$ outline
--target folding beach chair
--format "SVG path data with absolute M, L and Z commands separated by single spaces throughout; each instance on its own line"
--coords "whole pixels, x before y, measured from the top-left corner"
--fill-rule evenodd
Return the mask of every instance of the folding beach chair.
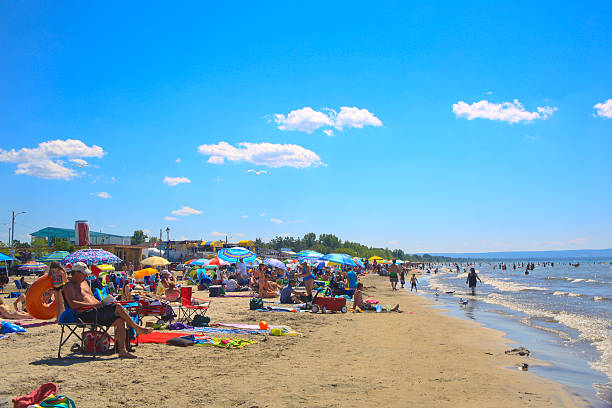
M 178 321 L 192 321 L 196 315 L 205 315 L 210 306 L 211 301 L 203 299 L 196 298 L 192 298 L 192 291 L 192 287 L 181 287 L 181 303 L 178 309 Z M 202 302 L 196 305 L 192 303 L 192 299 Z
M 98 349 L 103 348 L 106 341 L 113 341 L 112 352 L 116 352 L 116 344 L 115 337 L 110 335 L 109 331 L 112 325 L 105 326 L 100 324 L 96 321 L 92 323 L 83 322 L 72 309 L 67 306 L 63 315 L 70 316 L 70 322 L 61 322 L 57 324 L 61 327 L 60 340 L 58 350 L 58 359 L 61 359 L 61 349 L 73 336 L 79 341 L 72 346 L 71 351 L 83 354 L 89 354 L 85 349 L 85 344 L 88 340 L 88 333 L 92 333 L 89 337 L 94 336 L 94 342 L 91 353 L 93 360 L 99 354 Z M 133 339 L 134 341 L 132 330 L 128 327 L 126 338 L 126 346 L 130 352 Z M 123 305 L 131 314 L 136 313 L 137 308 L 137 304 L 133 303 Z

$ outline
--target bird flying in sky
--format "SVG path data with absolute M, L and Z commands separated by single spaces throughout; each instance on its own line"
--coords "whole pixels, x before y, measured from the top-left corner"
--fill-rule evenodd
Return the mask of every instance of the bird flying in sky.
M 258 171 L 251 169 L 246 172 L 248 173 L 254 173 L 255 175 L 259 175 L 263 173 L 268 174 L 269 174 L 268 172 L 264 170 Z

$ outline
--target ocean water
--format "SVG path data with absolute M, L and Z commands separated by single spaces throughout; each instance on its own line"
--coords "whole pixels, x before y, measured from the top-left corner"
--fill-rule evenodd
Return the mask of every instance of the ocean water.
M 548 368 L 539 368 L 543 374 L 569 386 L 596 406 L 612 406 L 612 264 L 605 261 L 581 262 L 577 268 L 566 262 L 555 262 L 554 267 L 536 264 L 535 269 L 528 275 L 524 274 L 525 267 L 512 268 L 513 262 L 505 262 L 507 270 L 500 270 L 497 263 L 475 262 L 474 266 L 483 283 L 479 282 L 474 296 L 466 285 L 467 266 L 461 265 L 459 273 L 449 265 L 439 265 L 437 274 L 432 270 L 421 278 L 422 290 L 425 295 L 439 302 L 453 314 L 477 320 L 489 326 L 508 332 L 508 338 L 528 344 L 535 357 L 546 360 L 553 365 Z

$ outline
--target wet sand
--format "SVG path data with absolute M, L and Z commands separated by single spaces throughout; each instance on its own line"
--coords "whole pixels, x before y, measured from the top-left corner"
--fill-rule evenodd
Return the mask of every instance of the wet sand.
M 391 291 L 388 279 L 375 276 L 361 278 L 366 287 L 365 293 L 387 304 L 400 303 L 403 313 L 350 313 L 346 314 L 270 313 L 249 311 L 249 298 L 215 298 L 208 314 L 213 322 L 256 323 L 264 319 L 272 325 L 288 325 L 303 335 L 296 337 L 238 335 L 234 337 L 258 340 L 257 344 L 234 350 L 205 347 L 178 348 L 161 344 L 143 344 L 136 348 L 137 360 L 119 360 L 116 355 L 95 359 L 77 358 L 55 359 L 59 340 L 59 327 L 52 325 L 29 329 L 27 334 L 0 340 L 1 369 L 0 402 L 27 393 L 48 381 L 58 383 L 61 392 L 74 400 L 79 408 L 98 407 L 169 407 L 192 406 L 229 407 L 317 407 L 378 406 L 396 407 L 417 406 L 537 407 L 586 406 L 583 402 L 566 387 L 515 367 L 519 363 L 538 364 L 533 358 L 505 355 L 504 351 L 510 347 L 502 332 L 482 327 L 478 323 L 444 315 L 425 298 L 403 291 Z

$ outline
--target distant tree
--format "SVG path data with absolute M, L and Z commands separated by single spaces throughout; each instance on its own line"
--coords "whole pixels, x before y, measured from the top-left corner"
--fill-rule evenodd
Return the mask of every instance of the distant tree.
M 57 238 L 59 239 L 56 239 L 53 247 L 55 251 L 63 251 L 74 252 L 74 245 L 70 244 L 66 239 Z
M 143 231 L 141 230 L 135 230 L 131 238 L 131 243 L 132 245 L 136 245 L 141 244 L 145 242 L 147 237 Z
M 158 242 L 158 238 L 153 236 L 149 237 L 149 243 L 153 244 L 154 243 Z

